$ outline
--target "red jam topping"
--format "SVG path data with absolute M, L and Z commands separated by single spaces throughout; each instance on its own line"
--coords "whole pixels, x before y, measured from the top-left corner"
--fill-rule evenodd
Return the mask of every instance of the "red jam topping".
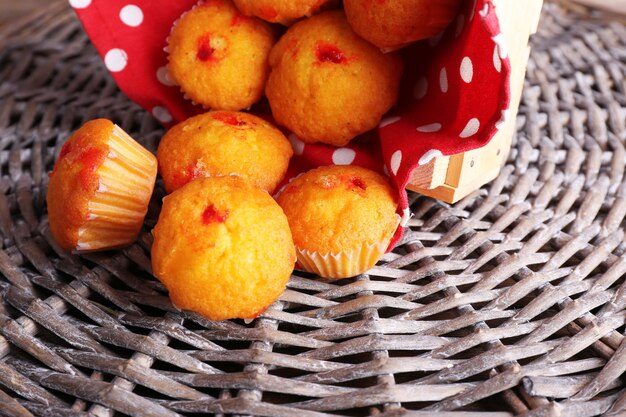
M 259 15 L 264 19 L 269 20 L 273 20 L 277 18 L 278 16 L 278 12 L 273 7 L 269 6 L 263 6 L 259 11 Z
M 234 14 L 231 20 L 231 26 L 238 26 L 248 19 L 247 17 L 241 14 L 237 13 L 235 14 Z
M 198 43 L 196 56 L 198 60 L 205 62 L 214 59 L 214 54 L 215 50 L 210 44 L 210 36 L 211 35 L 207 34 L 198 39 Z
M 246 125 L 246 122 L 238 119 L 234 114 L 226 112 L 216 112 L 212 114 L 213 118 L 225 124 L 235 126 L 242 126 Z
M 59 159 L 63 159 L 66 156 L 73 150 L 72 147 L 72 141 L 67 141 L 62 147 L 61 151 L 60 152 Z
M 175 189 L 179 188 L 190 182 L 195 179 L 200 177 L 204 174 L 202 170 L 198 168 L 197 162 L 192 162 L 188 166 L 177 173 L 172 180 L 172 184 Z
M 358 188 L 362 190 L 365 190 L 367 187 L 365 183 L 361 178 L 357 177 L 352 177 L 350 180 L 350 182 L 353 186 Z
M 89 138 L 84 136 L 79 136 L 66 142 L 63 146 L 53 170 L 49 175 L 51 177 L 55 174 L 59 166 L 63 160 L 68 160 L 68 164 L 80 164 L 80 168 L 76 174 L 80 183 L 82 188 L 87 191 L 93 188 L 97 181 L 96 172 L 103 162 L 108 152 L 105 146 L 98 146 L 91 143 Z
M 103 149 L 94 147 L 83 149 L 78 159 L 82 162 L 82 168 L 79 174 L 80 181 L 83 188 L 88 189 L 91 187 L 94 179 L 94 175 L 96 171 L 102 163 L 106 155 Z
M 345 55 L 339 48 L 334 45 L 327 43 L 319 42 L 316 46 L 316 51 L 315 51 L 317 59 L 320 63 L 330 62 L 336 64 L 342 64 L 347 62 L 347 59 Z
M 202 216 L 202 224 L 208 225 L 214 223 L 224 223 L 228 219 L 230 212 L 227 210 L 221 212 L 217 210 L 213 204 L 211 204 L 203 211 Z

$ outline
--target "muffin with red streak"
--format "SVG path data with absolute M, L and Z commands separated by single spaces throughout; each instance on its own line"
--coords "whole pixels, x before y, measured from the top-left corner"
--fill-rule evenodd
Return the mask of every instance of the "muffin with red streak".
M 289 25 L 298 19 L 311 16 L 326 6 L 334 5 L 337 0 L 233 0 L 241 12 L 249 16 L 255 16 L 272 23 L 279 23 L 285 25 Z
M 396 102 L 403 68 L 401 57 L 395 53 L 385 55 L 377 48 L 353 32 L 342 11 L 328 11 L 299 22 L 290 27 L 271 52 L 270 59 L 271 71 L 266 88 L 266 92 L 275 121 L 293 131 L 305 143 L 319 142 L 340 146 L 346 145 L 351 139 L 376 127 L 383 116 Z
M 395 50 L 413 42 L 435 36 L 447 26 L 457 14 L 462 0 L 344 0 L 344 8 L 349 22 L 355 32 L 365 39 L 384 50 Z
M 124 247 L 134 242 L 142 226 L 156 179 L 157 162 L 154 156 L 109 120 L 97 119 L 87 123 L 73 134 L 63 146 L 50 177 L 47 194 L 48 219 L 51 231 L 59 246 L 70 251 L 92 251 Z
M 306 270 L 327 278 L 342 278 L 355 276 L 369 270 L 386 251 L 399 224 L 399 217 L 396 213 L 397 205 L 396 193 L 382 176 L 370 170 L 355 166 L 327 166 L 312 170 L 298 177 L 286 186 L 277 199 L 287 216 L 292 233 L 299 263 Z
M 275 33 L 270 24 L 253 17 L 248 17 L 239 12 L 230 0 L 207 0 L 186 13 L 174 24 L 168 40 L 168 70 L 171 77 L 181 88 L 185 95 L 193 101 L 206 107 L 218 110 L 241 110 L 249 107 L 262 97 L 269 70 L 268 55 L 275 42 Z
M 230 176 L 203 178 L 192 181 L 166 197 L 156 226 L 153 231 L 154 241 L 151 252 L 154 275 L 167 287 L 172 302 L 179 308 L 194 311 L 212 320 L 220 320 L 236 318 L 251 319 L 262 313 L 284 290 L 293 270 L 295 261 L 295 251 L 288 222 L 282 210 L 269 194 L 239 178 Z
M 172 192 L 194 179 L 201 177 L 227 175 L 236 175 L 256 186 L 269 192 L 273 192 L 284 176 L 293 153 L 290 143 L 283 133 L 268 122 L 256 116 L 242 112 L 214 111 L 193 117 L 175 126 L 167 132 L 160 142 L 157 154 L 159 169 L 167 192 Z

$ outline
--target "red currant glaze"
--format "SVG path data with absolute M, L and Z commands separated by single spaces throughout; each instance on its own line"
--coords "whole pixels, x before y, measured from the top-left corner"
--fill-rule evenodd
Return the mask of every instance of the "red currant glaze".
M 318 42 L 315 49 L 315 54 L 317 59 L 319 63 L 325 63 L 327 62 L 337 64 L 343 64 L 347 62 L 347 59 L 344 53 L 335 45 L 323 42 Z
M 269 6 L 265 6 L 260 9 L 259 14 L 260 17 L 266 20 L 271 20 L 271 21 L 275 20 L 278 16 L 278 12 L 273 7 Z
M 215 49 L 211 47 L 210 42 L 210 34 L 206 34 L 198 39 L 198 43 L 196 56 L 199 61 L 205 62 L 210 61 L 215 59 L 214 55 Z
M 364 181 L 360 178 L 355 176 L 350 179 L 350 182 L 353 186 L 358 188 L 362 190 L 366 190 L 367 186 Z
M 213 118 L 225 124 L 235 126 L 242 126 L 246 125 L 246 122 L 238 119 L 237 116 L 231 113 L 225 112 L 216 112 L 212 114 Z
M 228 219 L 230 212 L 227 210 L 221 211 L 217 210 L 213 204 L 208 205 L 202 214 L 202 220 L 201 218 L 203 224 L 208 225 L 215 223 L 224 223 Z

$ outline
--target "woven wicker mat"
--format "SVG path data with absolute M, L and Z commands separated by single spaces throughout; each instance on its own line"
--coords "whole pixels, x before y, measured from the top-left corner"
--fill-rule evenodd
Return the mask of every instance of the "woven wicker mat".
M 626 368 L 626 345 L 623 334 L 626 317 L 625 163 L 626 29 L 620 24 L 569 15 L 552 4 L 547 6 L 534 44 L 513 149 L 501 176 L 494 182 L 453 206 L 412 194 L 413 218 L 405 240 L 369 274 L 331 284 L 296 272 L 281 299 L 254 322 L 214 322 L 173 309 L 161 285 L 150 275 L 149 248 L 162 190 L 157 190 L 141 239 L 124 251 L 70 257 L 56 246 L 49 233 L 44 204 L 48 172 L 65 138 L 81 124 L 94 117 L 110 117 L 153 150 L 163 132 L 149 115 L 128 101 L 117 89 L 69 9 L 56 7 L 0 30 L 0 231 L 0 414 L 11 416 L 111 416 L 115 415 L 158 416 L 205 414 L 306 417 L 327 415 L 432 416 L 585 416 L 626 413 L 626 382 L 619 379 Z

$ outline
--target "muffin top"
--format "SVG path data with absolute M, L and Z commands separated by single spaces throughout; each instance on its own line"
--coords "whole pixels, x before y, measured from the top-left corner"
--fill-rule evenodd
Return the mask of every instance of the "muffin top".
M 170 192 L 184 185 L 195 178 L 220 175 L 236 175 L 269 192 L 273 192 L 285 174 L 293 151 L 288 139 L 277 129 L 268 122 L 251 114 L 238 112 L 216 111 L 196 116 L 180 123 L 168 131 L 161 141 L 157 153 L 160 173 L 164 180 L 166 191 Z
M 269 22 L 287 25 L 300 18 L 313 15 L 325 5 L 334 2 L 334 0 L 234 0 L 235 4 L 244 14 L 258 17 Z
M 374 1 L 352 0 L 344 0 L 344 7 L 348 20 L 355 31 L 366 40 L 382 49 L 389 50 L 398 49 L 412 42 L 434 36 L 446 28 L 458 12 L 462 0 L 396 0 L 390 1 L 382 0 Z
M 168 40 L 169 59 L 168 68 L 171 77 L 191 100 L 217 110 L 239 110 L 249 107 L 261 98 L 269 70 L 268 57 L 275 40 L 274 30 L 268 23 L 252 17 L 247 17 L 239 12 L 230 0 L 208 0 L 183 15 L 174 25 Z
M 387 112 L 397 100 L 403 65 L 401 58 L 395 53 L 385 55 L 377 48 L 354 33 L 342 11 L 327 11 L 292 25 L 270 53 L 271 73 L 265 90 L 274 116 L 278 123 L 290 129 L 305 143 L 321 142 L 338 146 L 343 146 L 356 136 L 375 128 L 379 123 L 383 114 Z
M 323 254 L 334 254 L 350 250 L 363 244 L 375 244 L 390 239 L 398 226 L 398 218 L 396 214 L 397 202 L 393 189 L 382 176 L 370 170 L 355 166 L 327 166 L 315 169 L 298 177 L 284 188 L 277 199 L 287 216 L 297 248 Z
M 295 251 L 287 219 L 278 204 L 265 192 L 236 177 L 211 177 L 194 180 L 165 198 L 158 222 L 153 232 L 152 262 L 154 274 L 167 286 L 173 301 L 178 307 L 195 311 L 213 320 L 232 318 L 251 318 L 264 309 L 282 293 L 293 269 L 295 260 Z

